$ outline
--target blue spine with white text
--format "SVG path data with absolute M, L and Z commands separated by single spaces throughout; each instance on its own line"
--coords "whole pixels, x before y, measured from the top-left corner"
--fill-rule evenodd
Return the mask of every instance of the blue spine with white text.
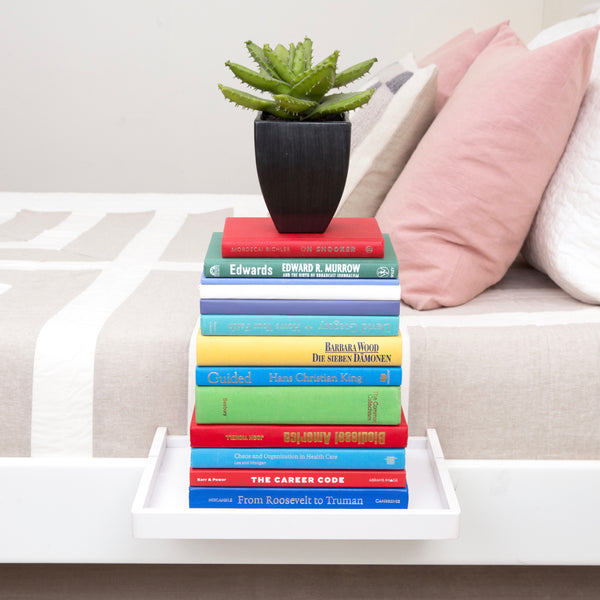
M 404 509 L 408 507 L 408 487 L 390 488 L 292 488 L 236 487 L 208 487 L 194 486 L 189 488 L 189 508 L 297 508 L 317 509 Z
M 401 470 L 405 468 L 405 448 L 360 448 L 326 449 L 301 447 L 297 448 L 202 448 L 192 447 L 191 452 L 191 468 L 239 468 L 290 469 L 349 469 L 372 470 Z
M 350 344 L 350 337 L 374 341 L 375 336 L 400 336 L 400 283 L 397 276 L 386 279 L 351 279 L 329 278 L 291 280 L 285 277 L 210 278 L 203 275 L 199 283 L 200 303 L 200 337 L 213 336 L 216 340 L 197 346 L 198 362 L 193 376 L 197 390 L 211 386 L 236 386 L 236 394 L 250 393 L 252 386 L 279 386 L 282 404 L 275 407 L 285 412 L 288 401 L 286 387 L 305 386 L 308 407 L 312 386 L 335 386 L 353 388 L 364 386 L 399 389 L 402 382 L 401 354 L 393 364 L 366 366 L 331 364 L 297 364 L 292 347 L 277 345 L 277 338 L 290 337 L 326 336 Z M 220 403 L 213 407 L 222 421 L 219 438 L 208 437 L 201 426 L 195 432 L 196 447 L 191 447 L 190 469 L 288 469 L 301 476 L 309 470 L 339 469 L 364 473 L 379 471 L 393 472 L 405 470 L 406 442 L 406 421 L 402 425 L 405 438 L 391 434 L 376 448 L 360 445 L 338 448 L 298 445 L 292 448 L 272 447 L 256 441 L 272 439 L 269 423 L 248 423 L 249 418 L 234 411 L 227 391 L 223 391 L 222 417 Z M 337 486 L 313 488 L 269 487 L 219 487 L 204 485 L 196 479 L 189 488 L 189 507 L 208 508 L 326 508 L 330 509 L 367 508 L 408 508 L 408 489 L 405 482 L 396 486 L 348 488 Z M 247 365 L 225 366 L 204 361 L 211 343 L 240 348 L 244 336 L 262 336 L 267 348 L 278 349 L 263 358 L 257 342 L 252 347 Z M 326 426 L 333 431 L 344 426 L 345 435 L 352 440 L 351 430 L 364 431 L 379 422 L 359 425 L 360 414 L 350 423 L 345 423 L 340 412 L 339 423 Z M 273 365 L 280 347 L 290 353 L 288 366 Z M 365 401 L 364 412 L 373 415 L 377 410 L 370 395 Z M 301 428 L 298 412 L 284 427 Z M 386 254 L 391 261 L 397 260 L 386 235 Z M 377 259 L 363 258 L 364 268 L 369 271 Z M 244 261 L 253 264 L 251 259 L 235 258 L 243 270 Z M 199 403 L 206 397 L 201 393 L 196 396 Z M 211 260 L 218 261 L 220 257 L 211 255 Z M 227 349 L 222 362 L 227 362 Z

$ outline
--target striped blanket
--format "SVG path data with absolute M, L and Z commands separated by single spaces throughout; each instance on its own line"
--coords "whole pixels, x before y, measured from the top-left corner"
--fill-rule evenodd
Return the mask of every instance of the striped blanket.
M 29 456 L 134 457 L 146 455 L 157 426 L 167 426 L 171 434 L 186 434 L 189 406 L 189 349 L 198 318 L 198 289 L 204 253 L 212 232 L 221 229 L 226 215 L 261 214 L 262 206 L 258 197 L 215 196 L 91 195 L 44 195 L 0 194 L 0 456 Z

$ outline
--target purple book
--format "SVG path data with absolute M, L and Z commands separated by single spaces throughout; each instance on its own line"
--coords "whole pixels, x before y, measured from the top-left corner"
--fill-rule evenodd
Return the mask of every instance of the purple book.
M 392 300 L 356 300 L 278 299 L 200 299 L 200 313 L 205 314 L 249 314 L 326 315 L 364 315 L 383 316 L 387 315 L 398 316 L 400 309 L 400 302 Z

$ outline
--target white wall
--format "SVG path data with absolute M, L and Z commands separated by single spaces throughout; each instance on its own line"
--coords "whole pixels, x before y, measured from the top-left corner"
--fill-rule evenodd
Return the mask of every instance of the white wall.
M 253 114 L 225 102 L 217 88 L 217 82 L 233 83 L 223 63 L 228 59 L 249 64 L 243 42 L 249 38 L 261 44 L 298 41 L 308 34 L 315 42 L 315 58 L 322 58 L 335 49 L 341 50 L 340 67 L 376 55 L 382 65 L 410 51 L 418 58 L 467 27 L 482 30 L 507 18 L 526 43 L 544 26 L 576 14 L 585 0 L 304 0 L 302 12 L 292 11 L 292 3 L 279 0 L 217 0 L 213 2 L 177 0 L 0 0 L 0 191 L 179 192 L 257 193 L 259 189 L 254 169 L 252 130 Z

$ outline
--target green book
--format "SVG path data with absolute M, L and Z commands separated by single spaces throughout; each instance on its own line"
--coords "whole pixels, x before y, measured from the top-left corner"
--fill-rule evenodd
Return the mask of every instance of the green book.
M 299 278 L 394 279 L 398 277 L 398 261 L 388 234 L 384 234 L 384 256 L 380 258 L 316 258 L 223 258 L 221 252 L 222 232 L 213 232 L 204 260 L 204 276 L 210 278 Z
M 255 386 L 251 387 L 229 386 L 196 386 L 196 422 L 204 424 L 226 423 L 235 424 L 261 423 L 272 424 L 319 424 L 398 425 L 401 420 L 401 386 L 313 386 L 309 388 L 305 386 Z

